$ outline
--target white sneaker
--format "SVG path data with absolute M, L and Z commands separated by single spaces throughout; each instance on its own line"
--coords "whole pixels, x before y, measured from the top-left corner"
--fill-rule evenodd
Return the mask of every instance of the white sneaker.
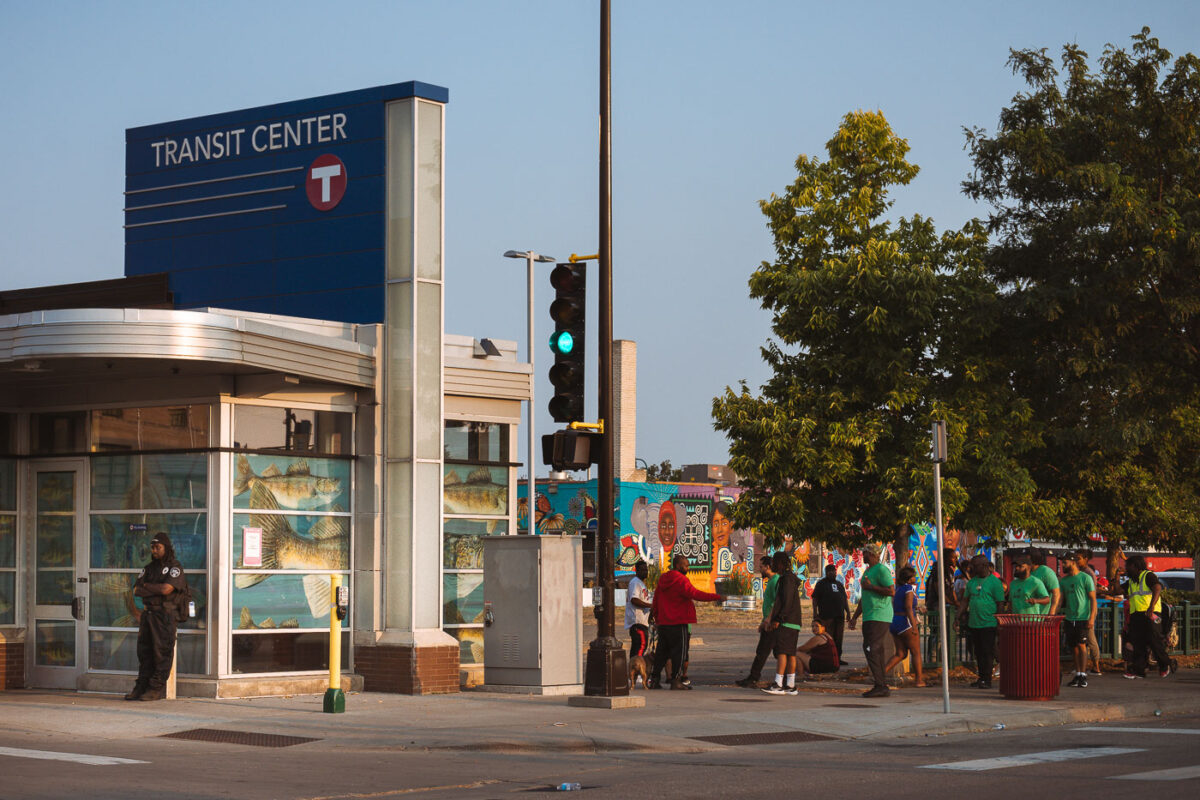
M 772 684 L 771 686 L 760 690 L 765 693 L 773 695 L 783 695 L 787 694 L 787 690 L 782 686 L 778 684 Z
M 785 687 L 784 690 L 785 694 L 792 696 L 797 696 L 799 693 L 798 689 L 794 687 Z

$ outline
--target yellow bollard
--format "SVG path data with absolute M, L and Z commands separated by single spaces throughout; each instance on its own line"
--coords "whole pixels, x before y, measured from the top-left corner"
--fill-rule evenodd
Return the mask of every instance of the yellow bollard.
M 343 713 L 345 709 L 345 696 L 341 686 L 340 670 L 341 654 L 341 621 L 338 616 L 337 609 L 338 592 L 341 580 L 341 575 L 331 575 L 331 604 L 329 609 L 330 621 L 329 650 L 329 687 L 324 695 L 323 712 L 328 713 Z

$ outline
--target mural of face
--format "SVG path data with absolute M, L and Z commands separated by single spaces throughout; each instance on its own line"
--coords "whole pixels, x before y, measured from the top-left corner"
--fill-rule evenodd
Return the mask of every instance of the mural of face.
M 676 540 L 676 511 L 673 503 L 667 501 L 662 504 L 659 511 L 658 530 L 658 537 L 663 547 L 663 553 L 671 553 Z
M 728 506 L 724 503 L 718 503 L 714 508 L 714 513 L 712 525 L 713 547 L 714 551 L 718 551 L 722 548 L 729 548 L 731 543 L 732 522 L 727 516 Z

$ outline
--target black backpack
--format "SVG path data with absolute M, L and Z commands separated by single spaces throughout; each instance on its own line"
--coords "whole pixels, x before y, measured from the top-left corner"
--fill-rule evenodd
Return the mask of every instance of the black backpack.
M 192 618 L 191 614 L 191 610 L 193 606 L 194 598 L 187 580 L 186 574 L 183 574 L 184 586 L 183 590 L 171 593 L 175 600 L 175 615 L 177 623 L 183 623 L 187 622 Z

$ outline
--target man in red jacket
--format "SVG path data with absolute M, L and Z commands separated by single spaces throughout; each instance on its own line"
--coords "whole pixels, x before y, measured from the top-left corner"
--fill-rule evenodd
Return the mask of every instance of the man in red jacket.
M 705 592 L 694 587 L 686 575 L 688 560 L 684 555 L 676 555 L 672 561 L 672 569 L 660 576 L 652 602 L 651 619 L 657 621 L 658 641 L 651 677 L 646 688 L 660 689 L 660 676 L 667 660 L 671 659 L 670 689 L 691 689 L 680 680 L 680 671 L 687 658 L 686 646 L 688 625 L 696 622 L 694 601 L 721 601 L 725 598 L 720 594 Z

